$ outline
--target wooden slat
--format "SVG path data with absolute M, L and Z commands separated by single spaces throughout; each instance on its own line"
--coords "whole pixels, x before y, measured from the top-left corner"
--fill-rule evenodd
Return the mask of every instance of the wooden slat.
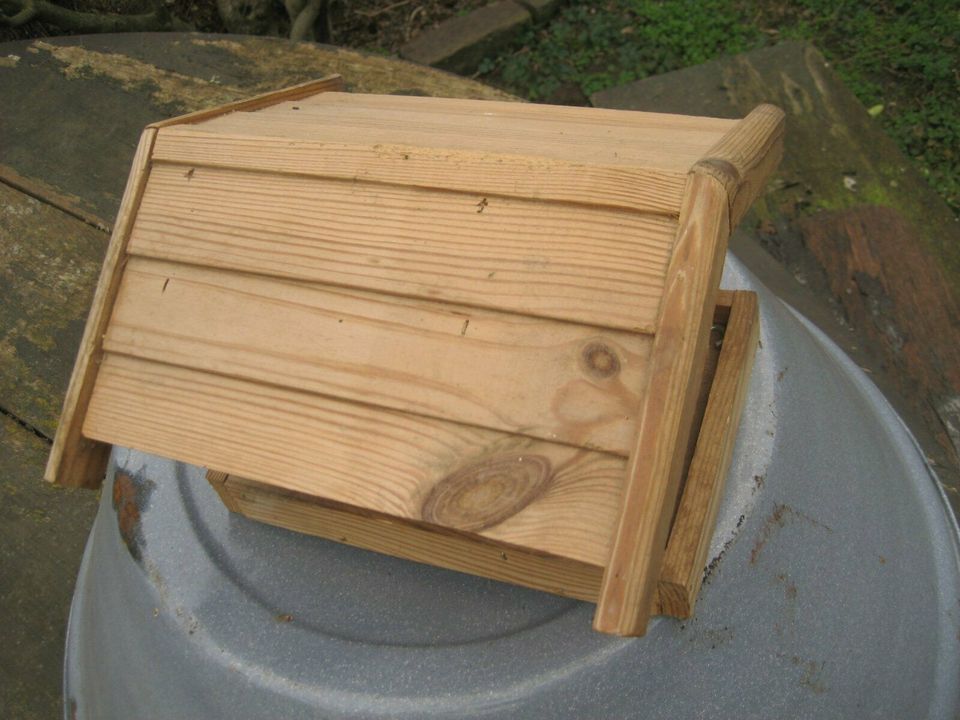
M 287 88 L 262 94 L 216 107 L 201 110 L 153 123 L 147 127 L 158 129 L 178 125 L 187 125 L 201 123 L 234 112 L 250 112 L 263 109 L 284 101 L 298 100 L 329 91 L 343 91 L 344 81 L 340 75 L 331 75 L 318 80 L 307 81 Z
M 355 404 L 109 353 L 105 355 L 83 428 L 86 436 L 170 457 L 367 510 L 477 533 L 481 537 L 600 566 L 609 553 L 609 533 L 618 513 L 626 461 L 617 456 Z
M 387 183 L 465 192 L 491 197 L 509 196 L 528 199 L 612 207 L 676 216 L 679 210 L 686 173 L 622 166 L 606 166 L 508 154 L 382 144 L 346 144 L 315 140 L 290 140 L 285 138 L 225 135 L 206 132 L 204 126 L 185 126 L 165 129 L 158 134 L 154 155 L 155 162 L 175 162 L 190 167 L 207 166 Z
M 281 103 L 261 113 L 232 113 L 205 123 L 204 132 L 352 144 L 407 145 L 473 152 L 535 156 L 587 164 L 635 166 L 685 174 L 737 121 L 670 116 L 622 111 L 600 111 L 600 118 L 591 110 L 567 108 L 559 113 L 550 108 L 484 101 L 447 101 L 432 114 L 416 108 L 425 106 L 422 99 L 388 97 L 377 105 L 370 105 L 370 96 L 340 94 L 338 98 L 326 93 L 309 102 Z
M 645 395 L 637 442 L 629 464 L 620 518 L 613 539 L 594 622 L 595 630 L 624 635 L 644 635 L 651 610 L 678 490 L 696 396 L 695 388 L 703 367 L 715 298 L 729 234 L 727 195 L 719 182 L 705 174 L 691 173 L 674 252 L 668 272 L 661 314 L 648 369 L 649 386 Z
M 729 210 L 729 225 L 733 229 L 765 186 L 767 179 L 779 164 L 783 150 L 783 139 L 785 132 L 785 113 L 774 105 L 760 105 L 719 140 L 697 164 L 698 172 L 710 175 L 722 184 L 728 196 Z
M 96 381 L 101 354 L 101 341 L 108 324 L 119 285 L 121 270 L 131 228 L 135 219 L 149 172 L 150 155 L 156 134 L 155 129 L 146 129 L 142 134 L 133 162 L 132 168 L 107 250 L 97 287 L 67 391 L 56 435 L 44 474 L 46 480 L 67 486 L 95 488 L 100 486 L 105 474 L 110 448 L 109 444 L 94 443 L 83 437 L 81 431 L 90 397 Z
M 662 612 L 681 618 L 691 617 L 701 585 L 709 547 L 737 434 L 737 430 L 745 400 L 759 335 L 758 300 L 753 292 L 738 291 L 733 293 L 720 356 L 697 441 L 696 450 L 687 475 L 681 500 L 670 534 L 661 569 L 658 588 Z
M 628 455 L 636 429 L 635 416 L 646 381 L 645 368 L 652 340 L 650 336 L 363 292 L 132 258 L 126 268 L 114 315 L 103 344 L 106 350 L 211 372 L 479 426 Z
M 359 511 L 348 506 L 323 502 L 309 496 L 276 489 L 270 485 L 216 472 L 212 481 L 230 509 L 258 521 L 340 542 L 364 549 L 388 553 L 396 557 L 490 578 L 585 601 L 595 601 L 603 572 L 602 566 L 542 552 L 533 552 L 528 548 L 457 532 L 437 526 L 407 521 L 401 522 L 389 515 Z
M 185 171 L 180 166 L 156 166 L 145 194 L 130 243 L 130 253 L 155 258 L 372 290 L 650 333 L 655 324 L 676 223 L 660 216 L 410 188 L 201 168 Z

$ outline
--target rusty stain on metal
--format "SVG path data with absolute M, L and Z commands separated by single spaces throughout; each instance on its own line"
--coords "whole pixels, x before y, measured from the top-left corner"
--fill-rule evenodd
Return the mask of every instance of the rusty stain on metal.
M 136 562 L 142 563 L 142 549 L 145 543 L 141 527 L 142 512 L 145 508 L 156 483 L 148 479 L 136 477 L 122 471 L 115 474 L 112 496 L 112 505 L 117 515 L 118 527 L 121 539 Z
M 802 520 L 814 527 L 822 529 L 828 532 L 832 532 L 832 528 L 803 513 L 785 504 L 775 503 L 773 511 L 760 530 L 755 541 L 750 557 L 750 565 L 756 564 L 764 547 L 778 529 L 785 527 L 790 520 Z

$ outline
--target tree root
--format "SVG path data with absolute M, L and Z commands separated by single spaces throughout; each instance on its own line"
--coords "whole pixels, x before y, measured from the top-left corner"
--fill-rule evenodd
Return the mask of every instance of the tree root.
M 44 0 L 0 0 L 0 26 L 18 27 L 35 20 L 50 24 L 66 32 L 79 33 L 104 33 L 161 31 L 174 30 L 185 31 L 194 30 L 192 26 L 172 16 L 167 7 L 162 1 L 156 2 L 152 12 L 134 15 L 102 14 L 74 11 Z

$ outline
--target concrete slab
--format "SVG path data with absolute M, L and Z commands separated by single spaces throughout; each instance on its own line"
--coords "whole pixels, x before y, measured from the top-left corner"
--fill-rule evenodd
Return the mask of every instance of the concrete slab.
M 86 319 L 108 238 L 106 234 L 52 206 L 0 183 L 0 296 L 4 297 L 0 309 L 0 407 L 52 438 Z

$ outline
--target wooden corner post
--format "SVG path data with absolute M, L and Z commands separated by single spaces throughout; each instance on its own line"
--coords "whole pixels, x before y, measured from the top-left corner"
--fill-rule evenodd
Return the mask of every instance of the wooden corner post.
M 684 193 L 676 238 L 668 270 L 650 359 L 647 390 L 640 416 L 637 439 L 629 461 L 619 521 L 612 539 L 610 559 L 605 569 L 593 625 L 600 632 L 631 636 L 644 635 L 651 614 L 680 487 L 686 446 L 691 430 L 696 393 L 691 391 L 702 373 L 716 295 L 730 232 L 762 188 L 767 177 L 780 160 L 784 127 L 784 113 L 774 106 L 762 105 L 740 122 L 691 168 Z
M 108 247 L 65 399 L 57 431 L 44 474 L 46 481 L 72 487 L 98 488 L 103 480 L 110 451 L 110 445 L 89 440 L 82 435 L 82 427 L 102 355 L 102 338 L 108 324 L 121 279 L 127 243 L 148 177 L 151 151 L 158 130 L 148 127 L 142 133 Z

